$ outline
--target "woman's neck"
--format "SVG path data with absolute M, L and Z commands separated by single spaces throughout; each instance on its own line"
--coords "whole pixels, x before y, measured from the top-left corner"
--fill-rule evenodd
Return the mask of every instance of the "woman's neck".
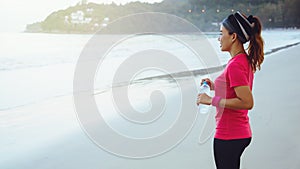
M 232 58 L 238 55 L 238 54 L 245 53 L 245 51 L 244 47 L 239 45 L 240 46 L 234 47 L 230 50 L 230 54 Z

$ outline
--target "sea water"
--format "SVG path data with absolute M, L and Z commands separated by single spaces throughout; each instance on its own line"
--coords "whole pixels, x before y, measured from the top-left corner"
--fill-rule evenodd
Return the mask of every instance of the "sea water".
M 79 57 L 86 44 L 93 35 L 76 35 L 28 33 L 0 33 L 0 43 L 1 47 L 0 54 L 0 75 L 1 79 L 0 86 L 1 93 L 0 98 L 0 110 L 5 110 L 20 106 L 34 103 L 55 97 L 72 94 L 74 70 Z M 127 57 L 139 51 L 156 48 L 168 51 L 172 54 L 182 58 L 184 64 L 188 66 L 190 70 L 195 70 L 203 67 L 196 57 L 188 57 L 194 54 L 180 43 L 172 43 L 169 37 L 159 38 L 155 36 L 149 36 L 145 38 L 132 38 L 124 42 L 117 45 L 114 50 L 110 51 L 110 55 L 106 57 L 101 68 L 110 75 L 114 72 Z M 296 30 L 270 30 L 262 32 L 265 42 L 265 52 L 271 51 L 272 49 L 299 42 L 300 40 L 300 31 Z M 220 64 L 226 64 L 230 57 L 228 53 L 224 53 L 219 50 L 218 33 L 210 33 L 205 36 L 211 44 L 220 60 Z M 105 83 L 101 77 L 101 83 L 99 82 L 100 78 L 95 80 L 95 88 L 101 91 L 111 87 L 112 77 L 104 74 L 100 76 L 105 78 Z M 160 70 L 149 70 L 139 75 L 141 77 L 148 77 L 160 75 L 166 73 Z M 187 35 L 191 42 L 197 38 L 192 35 Z

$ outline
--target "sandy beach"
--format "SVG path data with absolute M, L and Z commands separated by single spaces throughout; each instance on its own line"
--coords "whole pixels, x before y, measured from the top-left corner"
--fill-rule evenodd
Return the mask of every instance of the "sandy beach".
M 41 103 L 25 106 L 10 110 L 0 112 L 1 123 L 0 124 L 0 169 L 7 169 L 82 169 L 155 169 L 215 169 L 212 152 L 212 136 L 208 141 L 203 144 L 198 144 L 199 133 L 204 121 L 204 115 L 199 115 L 191 131 L 184 141 L 174 148 L 166 153 L 156 157 L 147 159 L 131 159 L 118 157 L 103 150 L 94 144 L 85 134 L 79 124 L 75 110 L 72 96 L 66 96 L 48 100 Z M 298 122 L 300 118 L 299 109 L 300 85 L 300 78 L 298 69 L 300 61 L 299 54 L 300 46 L 299 45 L 268 55 L 262 67 L 262 70 L 256 73 L 253 92 L 254 93 L 255 103 L 254 109 L 249 112 L 253 134 L 252 142 L 244 154 L 242 162 L 242 169 L 296 169 L 300 168 L 300 163 L 299 158 L 300 148 L 299 144 L 300 140 L 300 126 Z
M 251 145 L 247 150 L 243 162 L 245 169 L 259 168 L 268 169 L 274 168 L 279 169 L 296 169 L 300 167 L 299 155 L 300 151 L 299 140 L 300 142 L 300 125 L 298 121 L 300 117 L 299 110 L 300 82 L 299 69 L 299 53 L 300 45 L 272 54 L 266 59 L 261 71 L 256 73 L 254 88 L 255 106 L 250 115 L 253 132 L 253 139 Z

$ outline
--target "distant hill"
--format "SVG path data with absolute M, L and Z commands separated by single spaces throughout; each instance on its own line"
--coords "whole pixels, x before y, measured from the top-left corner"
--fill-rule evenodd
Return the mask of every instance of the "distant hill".
M 248 15 L 250 14 L 259 16 L 265 28 L 286 27 L 300 27 L 299 11 L 300 1 L 298 0 L 247 0 L 243 1 L 237 0 L 165 0 L 160 3 L 148 4 L 150 3 L 133 2 L 120 6 L 113 3 L 108 5 L 92 3 L 79 3 L 76 5 L 63 10 L 59 10 L 50 14 L 44 21 L 28 24 L 26 28 L 26 32 L 37 32 L 60 33 L 93 33 L 120 17 L 136 13 L 149 12 L 159 12 L 172 14 L 185 19 L 191 22 L 203 31 L 218 31 L 219 27 L 218 23 L 231 13 L 238 10 Z

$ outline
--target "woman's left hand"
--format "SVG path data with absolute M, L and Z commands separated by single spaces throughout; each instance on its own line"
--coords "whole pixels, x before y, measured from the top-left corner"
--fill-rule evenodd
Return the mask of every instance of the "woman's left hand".
M 205 93 L 201 94 L 198 94 L 197 101 L 197 105 L 201 104 L 199 103 L 209 105 L 212 103 L 212 97 L 209 96 Z

